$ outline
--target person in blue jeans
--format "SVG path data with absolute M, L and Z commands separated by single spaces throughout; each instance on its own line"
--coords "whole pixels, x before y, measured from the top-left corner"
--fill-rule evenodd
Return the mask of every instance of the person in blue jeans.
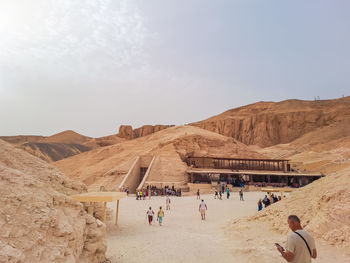
M 258 211 L 261 211 L 262 209 L 262 201 L 263 200 L 259 199 L 258 204 Z

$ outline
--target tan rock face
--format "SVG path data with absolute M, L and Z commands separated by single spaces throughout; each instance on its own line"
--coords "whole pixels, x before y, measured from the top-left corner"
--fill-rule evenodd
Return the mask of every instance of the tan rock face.
M 133 139 L 133 131 L 132 126 L 128 125 L 121 125 L 119 129 L 119 131 L 118 135 L 122 138 L 129 139 Z
M 350 96 L 342 99 L 325 101 L 304 101 L 292 100 L 276 103 L 262 102 L 231 110 L 219 115 L 200 122 L 194 123 L 192 125 L 222 134 L 226 136 L 232 137 L 248 145 L 252 145 L 269 146 L 293 141 L 301 136 L 318 128 L 330 125 L 349 117 L 350 113 Z
M 149 125 L 145 125 L 141 127 L 136 129 L 133 131 L 134 137 L 135 138 L 137 138 L 149 135 L 153 133 L 167 128 L 171 126 L 167 125 L 154 125 L 156 126 Z
M 149 125 L 145 125 L 141 127 L 137 128 L 133 130 L 132 126 L 128 125 L 121 125 L 119 129 L 119 133 L 118 136 L 122 138 L 128 139 L 128 140 L 137 138 L 149 135 L 156 132 L 160 131 L 167 128 L 172 127 L 171 125 L 153 125 L 155 126 Z
M 105 224 L 99 225 L 97 220 L 86 213 L 81 203 L 75 201 L 67 195 L 75 193 L 86 191 L 86 187 L 82 184 L 73 181 L 67 178 L 54 167 L 39 159 L 0 140 L 0 258 L 0 262 L 37 262 L 100 262 L 104 260 L 106 248 L 105 237 Z

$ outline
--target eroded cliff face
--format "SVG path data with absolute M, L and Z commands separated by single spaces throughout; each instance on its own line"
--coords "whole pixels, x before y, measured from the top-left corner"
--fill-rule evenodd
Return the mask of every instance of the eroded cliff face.
M 155 126 L 149 125 L 145 125 L 141 127 L 134 129 L 129 125 L 121 125 L 119 129 L 119 131 L 118 136 L 122 138 L 128 139 L 128 140 L 137 138 L 149 135 L 151 134 L 167 128 L 172 127 L 172 125 L 153 125 Z
M 102 262 L 105 258 L 106 245 L 105 236 L 105 225 L 86 213 L 82 205 L 68 196 L 72 194 L 86 191 L 86 186 L 71 180 L 66 177 L 51 165 L 35 157 L 0 140 L 0 259 L 0 263 L 11 262 L 22 263 L 60 262 Z
M 219 133 L 226 136 L 232 137 L 248 145 L 270 146 L 282 143 L 288 143 L 313 130 L 350 118 L 350 97 L 346 97 L 338 100 L 316 101 L 308 101 L 290 100 L 277 103 L 266 102 L 262 102 L 231 110 L 219 115 L 206 120 L 191 124 L 198 127 Z

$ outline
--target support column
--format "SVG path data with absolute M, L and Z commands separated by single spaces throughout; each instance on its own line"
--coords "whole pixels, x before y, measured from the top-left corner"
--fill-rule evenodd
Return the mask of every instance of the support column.
M 106 223 L 106 218 L 107 206 L 107 202 L 104 202 L 103 217 L 103 222 Z
M 253 182 L 253 177 L 250 173 L 249 177 L 249 181 L 252 182 Z
M 116 216 L 115 225 L 119 224 L 118 223 L 118 219 L 119 209 L 119 200 L 117 200 L 116 211 Z
M 268 183 L 271 183 L 271 175 L 267 175 Z
M 94 207 L 91 203 L 92 202 L 89 202 L 88 209 L 88 214 L 93 215 Z

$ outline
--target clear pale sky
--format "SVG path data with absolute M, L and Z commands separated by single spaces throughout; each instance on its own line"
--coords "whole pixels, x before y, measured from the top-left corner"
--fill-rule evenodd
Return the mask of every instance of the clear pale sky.
M 350 1 L 322 0 L 305 1 L 193 0 L 122 0 L 60 1 L 38 0 L 0 1 L 0 135 L 34 134 L 49 135 L 69 129 L 94 137 L 116 133 L 120 124 L 129 124 L 137 127 L 146 124 L 182 124 L 201 120 L 229 109 L 258 101 L 278 101 L 292 98 L 313 100 L 316 95 L 322 99 L 339 97 L 350 94 Z

